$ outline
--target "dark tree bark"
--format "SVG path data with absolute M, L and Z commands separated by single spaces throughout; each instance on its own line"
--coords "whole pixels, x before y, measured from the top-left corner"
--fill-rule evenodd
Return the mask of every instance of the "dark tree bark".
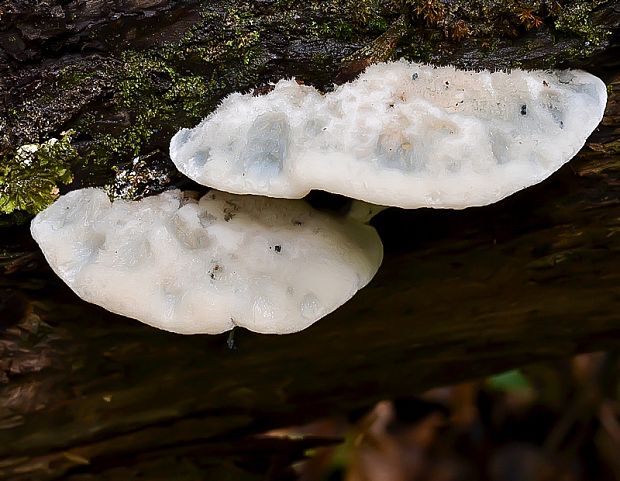
M 373 220 L 385 244 L 385 261 L 375 280 L 348 304 L 302 333 L 286 336 L 262 336 L 243 331 L 235 332 L 235 349 L 228 348 L 226 335 L 185 337 L 161 332 L 79 301 L 46 267 L 18 211 L 4 217 L 0 243 L 0 479 L 172 479 L 196 479 L 196 473 L 222 474 L 222 463 L 235 472 L 235 479 L 254 479 L 242 467 L 258 469 L 277 452 L 286 462 L 324 439 L 278 440 L 255 437 L 266 429 L 371 406 L 376 400 L 418 393 L 430 387 L 484 376 L 531 362 L 617 346 L 620 335 L 620 81 L 618 62 L 620 8 L 616 2 L 532 2 L 531 7 L 483 2 L 311 2 L 266 1 L 230 2 L 94 1 L 42 2 L 12 0 L 0 3 L 0 87 L 2 106 L 0 148 L 4 165 L 10 165 L 18 145 L 43 142 L 71 127 L 79 156 L 70 164 L 76 180 L 63 190 L 113 181 L 116 166 L 115 193 L 135 198 L 184 181 L 173 169 L 166 153 L 169 136 L 180 127 L 193 125 L 228 92 L 259 86 L 283 76 L 295 75 L 322 88 L 353 77 L 368 63 L 400 56 L 470 67 L 582 67 L 598 74 L 611 86 L 606 118 L 577 158 L 546 182 L 492 206 L 461 211 L 387 210 Z

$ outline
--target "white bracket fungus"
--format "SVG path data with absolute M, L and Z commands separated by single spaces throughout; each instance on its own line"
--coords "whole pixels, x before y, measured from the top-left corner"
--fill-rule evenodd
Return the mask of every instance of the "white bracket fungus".
M 283 334 L 302 330 L 347 301 L 374 276 L 382 260 L 382 243 L 373 228 L 351 220 L 334 218 L 314 210 L 304 202 L 235 195 L 211 191 L 198 201 L 178 191 L 171 191 L 135 202 L 119 200 L 112 203 L 102 190 L 90 188 L 70 192 L 38 215 L 32 222 L 31 231 L 52 268 L 80 297 L 114 312 L 137 319 L 157 328 L 184 334 L 225 332 L 236 325 L 258 332 Z
M 229 192 L 257 194 L 274 197 L 301 198 L 312 189 L 321 189 L 376 204 L 403 207 L 462 208 L 493 203 L 519 190 L 544 180 L 576 154 L 602 118 L 607 98 L 606 87 L 600 79 L 583 71 L 547 71 L 477 72 L 403 62 L 372 65 L 355 81 L 340 86 L 326 95 L 292 80 L 281 80 L 270 93 L 260 96 L 236 93 L 228 96 L 214 112 L 193 129 L 181 129 L 171 141 L 170 154 L 177 167 L 196 182 Z

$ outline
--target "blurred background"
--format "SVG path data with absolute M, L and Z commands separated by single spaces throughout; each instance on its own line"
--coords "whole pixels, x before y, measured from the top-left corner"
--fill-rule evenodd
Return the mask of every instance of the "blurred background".
M 348 417 L 326 418 L 307 425 L 269 432 L 268 436 L 293 438 L 311 436 L 342 438 L 342 443 L 306 451 L 308 458 L 294 465 L 295 475 L 300 481 L 457 481 L 478 480 L 501 481 L 564 481 L 620 479 L 619 366 L 617 353 L 600 352 L 580 355 L 567 360 L 542 363 L 507 372 L 482 380 L 448 386 L 427 391 L 422 396 L 379 401 L 370 411 L 355 413 Z

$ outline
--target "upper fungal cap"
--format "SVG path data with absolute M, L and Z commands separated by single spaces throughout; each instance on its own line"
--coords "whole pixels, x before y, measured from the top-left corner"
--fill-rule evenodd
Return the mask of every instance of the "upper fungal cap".
M 374 277 L 382 258 L 382 245 L 374 228 L 344 219 L 336 219 L 316 211 L 303 202 L 234 195 L 212 191 L 197 201 L 178 191 L 171 191 L 135 202 L 118 200 L 112 204 L 102 190 L 90 188 L 74 191 L 64 196 L 32 220 L 31 231 L 52 268 L 80 297 L 116 313 L 135 318 L 155 327 L 183 334 L 224 332 L 237 325 L 259 332 L 284 334 L 304 329 L 345 302 Z
M 330 191 L 376 204 L 414 208 L 419 207 L 462 208 L 495 202 L 519 190 L 542 181 L 576 154 L 603 116 L 607 95 L 604 83 L 599 78 L 582 71 L 547 71 L 477 72 L 403 62 L 372 65 L 355 81 L 340 86 L 333 92 L 321 96 L 315 88 L 296 84 L 294 80 L 281 80 L 270 93 L 260 96 L 233 94 L 223 100 L 218 109 L 193 129 L 181 129 L 172 140 L 169 153 L 179 169 L 197 182 L 231 192 L 259 194 L 276 197 L 301 198 L 313 188 Z

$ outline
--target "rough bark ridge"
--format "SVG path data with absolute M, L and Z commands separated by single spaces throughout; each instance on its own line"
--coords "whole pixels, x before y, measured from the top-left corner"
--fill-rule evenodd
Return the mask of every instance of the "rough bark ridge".
M 168 479 L 218 478 L 224 465 L 238 479 L 250 478 L 278 453 L 282 466 L 322 440 L 281 441 L 254 436 L 267 428 L 366 407 L 378 399 L 412 394 L 432 386 L 488 374 L 531 361 L 613 346 L 620 335 L 620 117 L 618 59 L 620 8 L 616 2 L 545 1 L 517 2 L 360 1 L 294 2 L 288 0 L 235 2 L 89 1 L 8 1 L 0 3 L 0 156 L 0 191 L 4 203 L 3 231 L 0 237 L 0 383 L 0 479 Z M 47 202 L 50 188 L 67 180 L 67 165 L 75 180 L 63 189 L 112 181 L 116 195 L 134 198 L 183 181 L 172 169 L 166 154 L 170 134 L 207 114 L 225 93 L 255 87 L 288 75 L 322 87 L 353 77 L 366 64 L 393 56 L 473 67 L 584 67 L 610 83 L 610 100 L 605 120 L 578 158 L 541 185 L 489 207 L 462 211 L 385 211 L 374 220 L 386 246 L 386 259 L 377 278 L 347 305 L 305 332 L 283 338 L 236 332 L 236 350 L 227 348 L 226 336 L 181 337 L 156 331 L 78 301 L 47 269 L 21 220 Z M 18 146 L 31 143 L 42 145 L 35 169 L 22 172 L 15 156 Z M 63 138 L 63 150 L 48 143 L 53 136 Z

